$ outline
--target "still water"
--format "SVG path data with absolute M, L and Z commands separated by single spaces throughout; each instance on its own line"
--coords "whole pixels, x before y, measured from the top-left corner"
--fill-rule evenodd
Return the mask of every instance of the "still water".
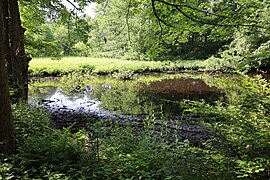
M 224 93 L 220 92 L 217 88 L 208 86 L 200 76 L 167 75 L 156 74 L 154 75 L 146 75 L 139 77 L 134 80 L 125 81 L 106 76 L 96 77 L 72 77 L 56 79 L 39 79 L 32 83 L 29 88 L 29 103 L 35 106 L 42 106 L 51 111 L 56 111 L 64 109 L 98 115 L 104 117 L 114 114 L 148 114 L 152 112 L 156 114 L 168 116 L 173 115 L 180 115 L 181 111 L 179 107 L 179 102 L 186 99 L 204 101 L 211 103 L 219 100 L 224 101 Z

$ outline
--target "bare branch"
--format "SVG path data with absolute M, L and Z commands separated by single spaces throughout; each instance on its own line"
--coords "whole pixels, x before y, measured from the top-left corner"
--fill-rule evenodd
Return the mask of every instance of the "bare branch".
M 83 9 L 79 7 L 76 6 L 78 5 L 76 5 L 72 2 L 69 0 L 65 0 L 72 5 L 74 9 L 75 11 L 75 9 L 79 11 L 82 11 Z

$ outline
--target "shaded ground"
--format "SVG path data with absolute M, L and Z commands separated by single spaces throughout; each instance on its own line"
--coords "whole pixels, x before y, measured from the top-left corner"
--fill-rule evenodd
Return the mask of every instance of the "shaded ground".
M 60 108 L 55 110 L 47 109 L 50 115 L 53 120 L 53 126 L 57 128 L 64 128 L 71 127 L 72 132 L 76 132 L 84 128 L 89 132 L 93 131 L 93 124 L 101 120 L 107 120 L 107 123 L 102 124 L 106 127 L 115 125 L 122 126 L 131 126 L 141 128 L 151 125 L 159 132 L 165 136 L 163 137 L 172 142 L 175 136 L 183 140 L 188 139 L 192 144 L 200 145 L 207 140 L 216 135 L 210 131 L 202 125 L 203 124 L 198 123 L 199 119 L 190 117 L 171 116 L 171 118 L 167 119 L 151 120 L 147 114 L 133 115 L 118 115 L 113 113 L 109 114 L 86 113 L 82 111 L 64 108 Z

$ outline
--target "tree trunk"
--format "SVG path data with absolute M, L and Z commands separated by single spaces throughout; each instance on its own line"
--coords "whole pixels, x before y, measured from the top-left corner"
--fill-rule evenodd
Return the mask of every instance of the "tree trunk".
M 5 47 L 6 46 L 5 41 L 5 31 L 3 11 L 4 3 L 2 0 L 0 3 L 0 103 L 1 101 L 0 110 L 0 152 L 8 153 L 9 154 L 13 153 L 15 150 L 15 139 L 13 133 L 13 128 L 11 111 L 10 102 L 9 90 L 8 79 L 7 65 Z
M 5 47 L 4 52 L 6 52 L 5 55 L 6 59 L 8 62 L 8 72 L 10 80 L 11 83 L 12 81 L 12 68 L 11 64 L 12 64 L 10 56 L 9 43 L 9 38 L 8 29 L 7 29 L 9 26 L 9 18 L 3 18 L 4 24 L 4 25 L 6 28 L 5 33 L 4 31 L 5 35 Z M 3 17 L 9 17 L 9 12 L 8 8 L 9 10 L 8 0 L 7 0 L 3 2 Z
M 14 93 L 13 96 L 15 100 L 17 100 L 21 99 L 25 101 L 27 101 L 28 95 L 28 64 L 30 60 L 26 55 L 24 47 L 24 34 L 25 30 L 21 25 L 20 15 L 19 11 L 18 2 L 17 0 L 8 0 L 9 17 L 8 24 L 9 28 L 8 29 L 9 44 L 10 58 L 9 62 L 11 67 L 12 75 L 12 88 L 14 89 Z

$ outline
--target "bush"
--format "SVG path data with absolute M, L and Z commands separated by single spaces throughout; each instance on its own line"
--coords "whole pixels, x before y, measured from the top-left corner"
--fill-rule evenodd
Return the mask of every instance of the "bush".
M 79 177 L 84 177 L 90 174 L 88 171 L 92 171 L 91 164 L 95 164 L 96 159 L 95 156 L 95 152 L 86 152 L 86 144 L 88 140 L 88 135 L 84 129 L 75 134 L 72 134 L 69 129 L 60 130 L 56 130 L 52 128 L 50 119 L 46 112 L 41 108 L 35 108 L 23 103 L 19 103 L 12 106 L 14 123 L 15 134 L 17 142 L 18 151 L 14 156 L 6 157 L 0 154 L 0 179 L 52 179 L 75 179 Z
M 53 132 L 49 135 L 45 137 L 31 137 L 19 148 L 18 153 L 14 158 L 15 169 L 18 169 L 16 176 L 26 178 L 31 178 L 49 177 L 57 175 L 61 178 L 68 179 L 72 179 L 84 176 L 83 172 L 85 167 L 89 166 L 84 161 L 86 158 L 87 152 L 86 154 L 85 146 L 87 138 L 87 134 L 85 130 L 80 131 L 76 134 L 72 134 L 68 129 L 63 130 L 57 130 Z M 86 162 L 91 163 L 91 160 Z M 88 167 L 89 171 L 92 168 Z
M 40 108 L 35 108 L 21 102 L 21 103 L 16 104 L 12 105 L 12 116 L 14 123 L 14 131 L 16 139 L 18 143 L 18 145 L 23 144 L 28 137 L 45 136 L 49 135 L 52 129 L 51 125 L 51 121 L 44 109 Z
M 229 162 L 234 169 L 233 174 L 240 178 L 244 178 L 265 179 L 269 178 L 270 162 L 269 156 L 270 146 L 269 142 L 270 136 L 269 126 L 270 126 L 269 112 L 270 98 L 270 84 L 259 76 L 252 78 L 245 76 L 241 76 L 234 79 L 227 79 L 223 78 L 219 80 L 215 80 L 215 86 L 221 88 L 227 95 L 227 97 L 234 97 L 232 98 L 228 98 L 229 103 L 218 103 L 215 105 L 210 105 L 203 102 L 195 102 L 187 101 L 185 104 L 187 112 L 194 116 L 195 115 L 204 119 L 206 125 L 214 132 L 216 132 L 219 138 L 207 145 L 219 151 L 220 156 L 227 157 L 225 162 Z

